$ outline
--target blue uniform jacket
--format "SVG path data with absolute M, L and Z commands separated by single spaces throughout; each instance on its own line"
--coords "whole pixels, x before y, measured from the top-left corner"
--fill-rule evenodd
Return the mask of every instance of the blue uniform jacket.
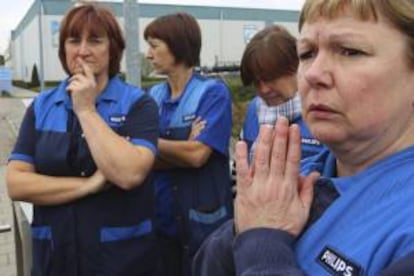
M 141 185 L 130 191 L 125 191 L 113 185 L 107 190 L 66 204 L 51 206 L 34 206 L 34 217 L 32 225 L 33 251 L 33 264 L 32 275 L 54 275 L 58 276 L 95 275 L 150 275 L 156 264 L 155 241 L 153 233 L 154 207 L 153 183 L 150 177 Z M 37 97 L 27 111 L 22 124 L 16 145 L 9 160 L 18 160 L 34 164 L 37 173 L 52 176 L 90 176 L 95 172 L 96 167 L 78 121 L 72 110 L 72 102 L 66 91 L 67 81 L 63 81 L 59 87 L 43 92 Z M 97 110 L 100 115 L 112 129 L 120 135 L 129 137 L 132 143 L 147 147 L 155 152 L 158 135 L 158 118 L 156 103 L 140 90 L 124 83 L 115 76 L 109 82 L 106 88 L 97 99 Z
M 161 132 L 160 136 L 165 139 L 172 140 L 187 140 L 191 129 L 191 124 L 198 115 L 207 122 L 206 127 L 196 139 L 210 147 L 213 151 L 206 164 L 199 168 L 177 168 L 156 172 L 156 180 L 158 203 L 159 232 L 168 236 L 177 236 L 183 245 L 184 253 L 189 259 L 194 255 L 199 246 L 206 236 L 228 219 L 232 217 L 232 201 L 228 150 L 231 131 L 231 101 L 227 87 L 220 81 L 213 79 L 207 79 L 197 74 L 194 74 L 179 99 L 170 101 L 169 85 L 165 82 L 151 88 L 150 93 L 159 105 Z M 165 205 L 167 201 L 171 205 Z M 167 219 L 172 217 L 172 221 Z
M 195 259 L 194 266 L 195 275 L 356 275 L 414 275 L 414 220 L 410 219 L 414 211 L 413 199 L 414 195 L 414 147 L 410 147 L 374 164 L 358 174 L 348 177 L 336 177 L 335 159 L 327 150 L 311 158 L 304 161 L 302 173 L 306 174 L 314 170 L 321 172 L 322 176 L 316 185 L 333 185 L 339 195 L 304 232 L 296 242 L 287 232 L 268 229 L 254 229 L 243 233 L 235 238 L 232 220 L 225 224 L 210 236 L 201 247 Z
M 240 135 L 240 139 L 246 142 L 248 149 L 249 152 L 259 133 L 259 125 L 257 113 L 257 102 L 258 96 L 256 96 L 248 104 L 243 124 L 242 129 L 242 131 Z

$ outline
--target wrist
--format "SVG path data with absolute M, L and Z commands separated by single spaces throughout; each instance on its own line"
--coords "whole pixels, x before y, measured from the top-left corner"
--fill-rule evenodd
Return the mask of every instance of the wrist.
M 97 176 L 93 175 L 87 178 L 86 177 L 85 190 L 86 195 L 91 195 L 97 193 L 99 190 L 99 186 L 100 188 L 102 179 L 101 181 Z
M 87 177 L 82 177 L 81 179 L 81 183 L 79 188 L 81 196 L 83 197 L 93 193 L 92 190 L 93 185 L 93 181 L 92 181 L 91 177 L 85 178 Z
M 95 106 L 87 108 L 85 108 L 74 110 L 75 113 L 79 120 L 82 120 L 84 118 L 90 117 L 97 113 Z

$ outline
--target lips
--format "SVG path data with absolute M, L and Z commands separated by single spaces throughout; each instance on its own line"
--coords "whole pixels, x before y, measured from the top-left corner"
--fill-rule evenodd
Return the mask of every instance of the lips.
M 322 119 L 329 119 L 333 116 L 338 114 L 338 112 L 334 109 L 326 105 L 320 104 L 311 104 L 307 110 L 308 111 L 307 113 L 313 117 L 315 118 Z
M 321 104 L 311 104 L 309 108 L 309 111 L 316 111 L 327 112 L 336 113 L 336 111 L 328 106 Z

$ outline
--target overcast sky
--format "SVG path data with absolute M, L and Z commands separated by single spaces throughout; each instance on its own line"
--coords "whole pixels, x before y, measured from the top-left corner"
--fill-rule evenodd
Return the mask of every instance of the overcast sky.
M 295 10 L 299 10 L 304 2 L 303 0 L 139 0 L 140 3 L 158 3 L 173 4 L 196 5 L 216 6 L 235 7 L 261 8 Z M 15 29 L 30 7 L 34 2 L 34 0 L 0 0 L 1 7 L 0 18 L 0 54 L 3 54 L 8 44 L 11 30 Z M 113 0 L 109 2 L 122 2 L 122 0 Z

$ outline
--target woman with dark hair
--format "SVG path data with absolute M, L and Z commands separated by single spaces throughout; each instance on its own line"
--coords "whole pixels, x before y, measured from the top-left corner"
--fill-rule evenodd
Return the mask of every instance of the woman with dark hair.
M 318 153 L 323 149 L 322 144 L 312 136 L 302 118 L 301 113 L 301 103 L 299 94 L 297 90 L 296 72 L 298 67 L 299 61 L 296 51 L 296 39 L 283 26 L 273 25 L 265 28 L 256 34 L 249 42 L 244 51 L 241 62 L 241 78 L 244 85 L 247 86 L 253 85 L 257 92 L 257 96 L 249 103 L 241 135 L 241 139 L 246 142 L 250 153 L 250 159 L 252 158 L 255 146 L 255 142 L 259 132 L 259 126 L 265 124 L 273 126 L 279 116 L 287 117 L 291 124 L 295 123 L 299 125 L 301 129 L 302 143 L 302 159 Z
M 159 105 L 160 124 L 159 155 L 155 164 L 157 207 L 157 231 L 161 245 L 164 270 L 159 275 L 190 275 L 190 265 L 193 256 L 206 236 L 232 216 L 232 200 L 228 150 L 231 132 L 231 98 L 227 87 L 220 81 L 203 77 L 195 72 L 195 66 L 199 65 L 199 58 L 201 47 L 201 33 L 197 21 L 190 15 L 183 13 L 161 16 L 149 24 L 145 30 L 144 36 L 150 46 L 146 57 L 152 64 L 156 73 L 167 75 L 167 81 L 152 87 L 150 93 Z M 197 136 L 191 134 L 193 124 L 202 126 Z
M 34 203 L 34 217 L 32 227 L 33 249 L 33 262 L 32 275 L 154 275 L 157 259 L 153 230 L 154 208 L 153 184 L 148 175 L 155 159 L 158 134 L 158 116 L 155 101 L 141 90 L 125 83 L 117 77 L 125 44 L 121 31 L 113 14 L 105 8 L 92 4 L 84 4 L 70 9 L 61 24 L 59 52 L 60 60 L 64 69 L 69 76 L 57 87 L 40 93 L 26 112 L 15 147 L 10 157 L 7 169 L 7 182 L 9 194 L 12 199 Z

